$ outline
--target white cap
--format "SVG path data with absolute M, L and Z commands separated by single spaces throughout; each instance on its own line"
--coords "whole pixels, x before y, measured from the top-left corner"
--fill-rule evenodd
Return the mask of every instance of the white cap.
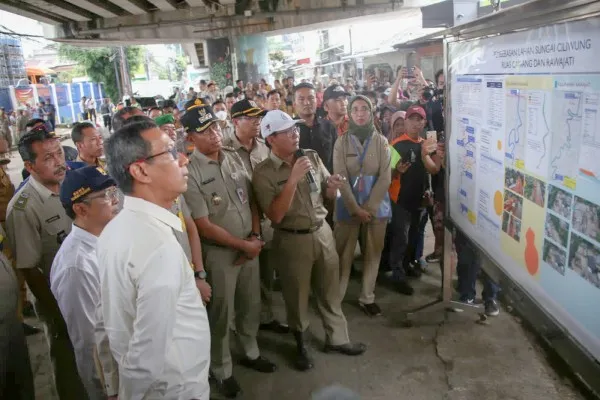
M 268 112 L 262 119 L 261 124 L 261 134 L 265 139 L 269 136 L 275 133 L 287 130 L 288 129 L 299 123 L 303 123 L 303 120 L 295 120 L 291 118 L 288 114 L 280 110 L 273 110 Z

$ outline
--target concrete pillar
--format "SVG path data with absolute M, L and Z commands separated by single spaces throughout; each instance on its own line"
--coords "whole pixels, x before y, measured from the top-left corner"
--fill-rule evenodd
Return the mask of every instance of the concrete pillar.
M 262 77 L 268 80 L 269 72 L 269 55 L 267 40 L 266 36 L 260 35 L 247 35 L 234 38 L 235 53 L 237 60 L 237 77 L 245 82 L 249 82 L 258 83 Z

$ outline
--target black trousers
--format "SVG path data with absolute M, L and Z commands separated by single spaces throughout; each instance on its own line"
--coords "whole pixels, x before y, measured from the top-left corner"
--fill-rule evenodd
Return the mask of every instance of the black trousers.
M 15 315 L 14 318 L 10 318 L 0 321 L 0 399 L 23 400 L 35 400 L 33 377 L 30 363 L 29 354 L 23 329 L 22 324 Z

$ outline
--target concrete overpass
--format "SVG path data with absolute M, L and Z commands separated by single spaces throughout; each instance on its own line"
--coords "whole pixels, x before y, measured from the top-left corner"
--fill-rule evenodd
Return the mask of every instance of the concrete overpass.
M 344 20 L 384 13 L 399 12 L 399 18 L 403 12 L 436 2 L 433 0 L 222 0 L 0 0 L 0 9 L 29 17 L 49 24 L 45 36 L 53 40 L 85 46 L 196 42 L 211 38 L 225 37 L 229 38 L 268 32 L 275 33 L 282 30 L 306 30 L 317 24 L 321 25 L 338 24 Z

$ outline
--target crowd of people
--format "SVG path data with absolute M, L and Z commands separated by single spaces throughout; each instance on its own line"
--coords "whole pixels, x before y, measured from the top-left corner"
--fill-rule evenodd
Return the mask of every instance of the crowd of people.
M 442 261 L 445 150 L 443 130 L 443 72 L 437 73 L 432 87 L 417 68 L 407 87 L 407 70 L 400 67 L 395 83 L 380 93 L 334 82 L 326 87 L 290 78 L 271 87 L 266 81 L 246 86 L 239 80 L 231 91 L 221 92 L 213 82 L 200 81 L 199 90 L 191 89 L 144 111 L 136 102 L 115 106 L 106 98 L 99 109 L 109 137 L 100 134 L 87 100 L 82 100 L 82 120 L 71 129 L 78 156 L 67 162 L 61 144 L 46 120 L 31 121 L 17 146 L 28 176 L 8 201 L 4 223 L 6 241 L 0 262 L 12 279 L 12 264 L 36 298 L 36 309 L 46 327 L 59 399 L 209 399 L 209 378 L 214 379 L 217 390 L 230 399 L 242 392 L 234 375 L 230 341 L 233 333 L 243 354 L 238 363 L 260 373 L 274 373 L 278 366 L 262 354 L 256 339 L 261 330 L 293 335 L 296 348 L 293 365 L 301 372 L 315 367 L 308 344 L 309 296 L 313 297 L 325 334 L 323 351 L 358 357 L 368 349 L 365 344 L 352 341 L 342 307 L 355 259 L 355 249 L 360 246 L 362 265 L 358 304 L 369 317 L 382 315 L 375 293 L 380 272 L 404 296 L 415 293 L 410 281 L 428 270 L 427 264 Z M 0 354 L 12 379 L 0 380 L 0 398 L 34 399 L 32 379 L 18 306 L 25 301 L 15 279 L 0 280 L 9 303 L 4 311 L 7 331 Z M 457 238 L 460 299 L 472 304 L 479 265 L 477 252 L 463 235 Z M 285 305 L 285 318 L 276 318 L 273 308 L 274 279 L 279 280 Z M 486 280 L 485 311 L 497 316 L 496 287 Z M 436 241 L 434 253 L 423 256 L 425 226 L 431 219 Z

